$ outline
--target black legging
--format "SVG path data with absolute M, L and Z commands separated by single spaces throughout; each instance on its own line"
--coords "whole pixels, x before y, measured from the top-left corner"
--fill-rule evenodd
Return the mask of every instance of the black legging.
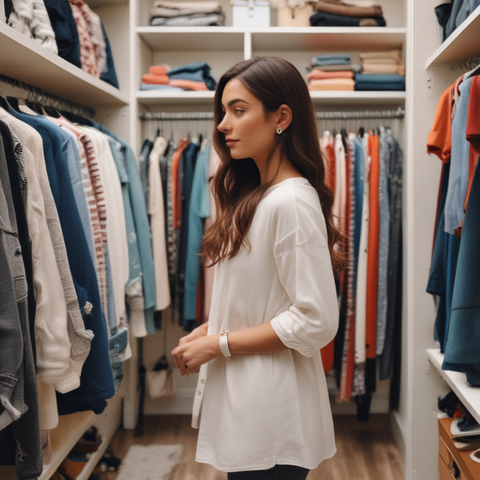
M 289 465 L 275 465 L 272 469 L 265 470 L 234 472 L 228 473 L 228 480 L 305 480 L 310 470 L 305 468 Z

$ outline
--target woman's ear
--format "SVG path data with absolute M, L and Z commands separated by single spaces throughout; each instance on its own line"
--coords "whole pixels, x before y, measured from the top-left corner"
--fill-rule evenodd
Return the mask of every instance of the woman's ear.
M 288 105 L 284 104 L 282 105 L 281 105 L 278 111 L 279 115 L 279 118 L 277 122 L 277 127 L 279 127 L 284 131 L 286 130 L 291 123 L 293 119 L 293 117 L 291 109 Z

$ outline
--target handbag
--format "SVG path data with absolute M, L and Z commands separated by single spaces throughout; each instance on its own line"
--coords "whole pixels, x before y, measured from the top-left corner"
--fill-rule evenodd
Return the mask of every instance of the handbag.
M 310 17 L 313 13 L 314 9 L 311 1 L 297 0 L 277 0 L 277 20 L 278 26 L 310 26 Z
M 153 399 L 164 398 L 171 398 L 176 395 L 177 383 L 176 376 L 173 370 L 169 364 L 165 355 L 163 355 L 161 359 L 150 367 L 146 373 L 146 384 L 149 397 Z

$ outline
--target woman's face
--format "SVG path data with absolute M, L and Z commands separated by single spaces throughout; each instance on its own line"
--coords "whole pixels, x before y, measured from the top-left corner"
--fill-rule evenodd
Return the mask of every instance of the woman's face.
M 256 160 L 261 160 L 266 158 L 272 149 L 275 142 L 276 135 L 275 131 L 278 125 L 278 116 L 271 115 L 266 119 L 261 101 L 256 98 L 244 85 L 238 78 L 232 78 L 225 86 L 222 97 L 222 109 L 225 114 L 223 119 L 217 127 L 220 132 L 224 133 L 227 146 L 230 150 L 232 158 L 236 159 L 249 158 Z

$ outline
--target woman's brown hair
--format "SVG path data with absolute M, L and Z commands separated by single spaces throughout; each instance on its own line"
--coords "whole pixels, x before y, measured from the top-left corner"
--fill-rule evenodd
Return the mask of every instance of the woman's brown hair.
M 343 239 L 334 224 L 333 205 L 333 191 L 325 184 L 325 163 L 321 152 L 313 107 L 307 85 L 298 70 L 289 62 L 279 57 L 262 56 L 238 63 L 231 68 L 219 79 L 214 98 L 214 125 L 219 125 L 223 118 L 222 97 L 225 86 L 233 77 L 239 79 L 252 94 L 262 102 L 266 118 L 283 104 L 288 105 L 292 111 L 293 120 L 284 133 L 278 136 L 267 160 L 267 167 L 275 153 L 280 148 L 281 158 L 287 157 L 295 167 L 310 183 L 317 190 L 325 219 L 328 237 L 328 245 L 334 270 L 339 272 L 345 265 L 345 258 L 341 251 L 334 250 L 334 246 Z M 253 159 L 233 159 L 226 144 L 224 134 L 215 128 L 213 138 L 214 147 L 220 158 L 220 164 L 213 180 L 213 191 L 217 212 L 216 221 L 206 230 L 202 244 L 202 257 L 211 260 L 211 266 L 226 258 L 233 258 L 239 251 L 242 245 L 249 246 L 246 236 L 252 222 L 257 205 L 274 180 L 262 185 L 259 171 Z

